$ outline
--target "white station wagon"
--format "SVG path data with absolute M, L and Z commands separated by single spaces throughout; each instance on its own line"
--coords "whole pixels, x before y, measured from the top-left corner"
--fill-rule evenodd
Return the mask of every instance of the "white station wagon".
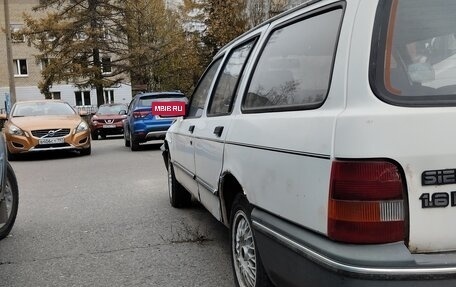
M 456 203 L 456 104 L 456 0 L 326 0 L 309 2 L 276 17 L 241 36 L 220 50 L 202 77 L 190 101 L 187 115 L 177 120 L 168 131 L 163 149 L 168 171 L 170 200 L 173 207 L 185 207 L 193 196 L 230 229 L 233 268 L 237 287 L 275 286 L 456 286 Z

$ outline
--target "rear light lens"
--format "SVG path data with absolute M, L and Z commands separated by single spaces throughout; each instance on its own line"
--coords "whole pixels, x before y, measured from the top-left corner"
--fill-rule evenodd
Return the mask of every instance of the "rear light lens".
M 332 167 L 329 204 L 328 211 L 328 236 L 333 240 L 350 243 L 365 244 L 374 244 L 394 242 L 404 240 L 405 236 L 403 185 L 401 175 L 397 166 L 392 163 L 384 161 L 334 161 Z
M 133 112 L 133 116 L 135 119 L 139 118 L 143 118 L 147 116 L 148 114 L 149 116 L 150 111 L 135 111 Z

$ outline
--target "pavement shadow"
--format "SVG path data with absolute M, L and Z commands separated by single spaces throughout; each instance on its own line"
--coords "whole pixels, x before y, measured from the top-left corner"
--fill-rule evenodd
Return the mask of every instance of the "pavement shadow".
M 19 154 L 15 155 L 15 157 L 14 161 L 34 161 L 55 160 L 59 160 L 71 158 L 80 157 L 81 156 L 79 152 L 77 151 L 41 151 L 39 152 L 35 152 L 23 154 Z
M 91 140 L 94 141 L 102 141 L 117 140 L 122 139 L 125 137 L 122 135 L 108 135 L 104 138 L 99 137 L 97 140 Z
M 141 152 L 155 150 L 160 150 L 160 147 L 163 145 L 163 141 L 155 141 L 151 142 L 141 143 L 139 146 L 139 150 L 134 152 Z

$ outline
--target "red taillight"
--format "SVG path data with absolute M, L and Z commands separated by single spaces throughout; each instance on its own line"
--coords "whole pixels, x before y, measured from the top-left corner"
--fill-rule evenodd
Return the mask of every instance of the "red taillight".
M 403 188 L 401 176 L 397 167 L 393 163 L 382 161 L 334 161 L 332 167 L 330 193 L 328 212 L 328 235 L 331 239 L 342 242 L 371 244 L 376 243 L 386 243 L 400 241 L 405 239 Z
M 139 118 L 143 118 L 147 116 L 148 114 L 149 116 L 150 111 L 135 111 L 133 112 L 133 116 L 135 119 Z

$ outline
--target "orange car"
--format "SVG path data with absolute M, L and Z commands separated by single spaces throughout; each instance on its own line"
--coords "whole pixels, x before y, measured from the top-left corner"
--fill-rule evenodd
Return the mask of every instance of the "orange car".
M 79 150 L 81 155 L 89 155 L 91 151 L 90 131 L 89 126 L 73 108 L 67 103 L 63 101 L 49 100 L 38 100 L 36 101 L 30 101 L 18 102 L 14 104 L 8 117 L 2 114 L 2 118 L 7 120 L 4 126 L 4 131 L 7 147 L 8 160 L 13 160 L 17 154 L 32 152 L 54 150 Z

